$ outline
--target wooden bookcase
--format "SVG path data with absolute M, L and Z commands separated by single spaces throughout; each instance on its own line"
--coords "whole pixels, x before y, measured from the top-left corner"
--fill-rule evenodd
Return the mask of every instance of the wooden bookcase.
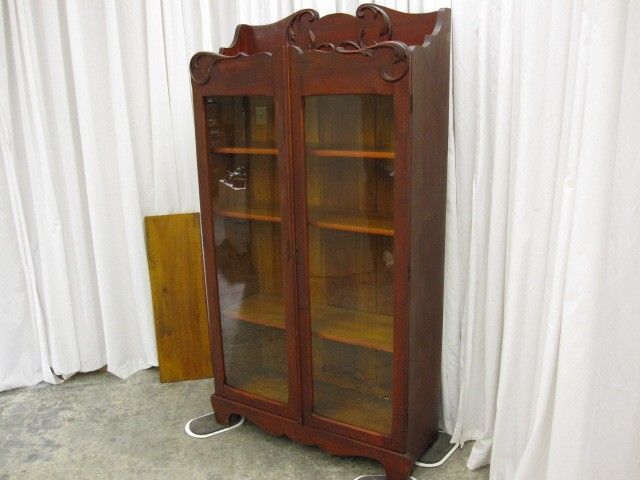
M 190 63 L 195 115 L 204 256 L 215 387 L 212 402 L 218 421 L 225 424 L 233 414 L 239 414 L 271 433 L 318 446 L 333 454 L 366 456 L 382 462 L 390 480 L 407 479 L 414 462 L 437 437 L 443 278 L 449 72 L 449 10 L 411 15 L 372 5 L 361 5 L 355 15 L 335 14 L 320 18 L 314 10 L 303 10 L 269 26 L 238 26 L 233 44 L 219 53 L 197 53 Z

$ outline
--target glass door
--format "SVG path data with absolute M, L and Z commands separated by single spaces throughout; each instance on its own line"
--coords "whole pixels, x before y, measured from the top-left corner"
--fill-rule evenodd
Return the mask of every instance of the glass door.
M 310 95 L 304 97 L 304 125 L 307 220 L 307 253 L 313 401 L 313 415 L 389 436 L 392 430 L 393 353 L 394 187 L 394 112 L 392 95 L 368 95 Z
M 276 138 L 274 99 L 268 96 L 207 96 L 205 100 L 205 107 L 209 178 L 215 249 L 215 256 L 225 376 L 225 385 L 264 399 L 283 404 L 288 402 L 287 340 L 283 291 L 283 274 L 278 154 Z

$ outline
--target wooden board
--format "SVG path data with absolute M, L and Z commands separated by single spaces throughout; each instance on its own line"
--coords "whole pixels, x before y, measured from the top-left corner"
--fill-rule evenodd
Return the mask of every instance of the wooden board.
M 167 382 L 206 378 L 212 377 L 212 368 L 201 248 L 199 214 L 192 213 L 145 217 L 145 228 L 158 352 L 160 381 Z

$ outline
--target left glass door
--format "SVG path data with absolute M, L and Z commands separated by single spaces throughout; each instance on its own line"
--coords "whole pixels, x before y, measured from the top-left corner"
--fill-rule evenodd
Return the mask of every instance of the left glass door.
M 271 96 L 206 96 L 205 101 L 206 129 L 211 206 L 215 249 L 215 257 L 226 386 L 285 405 L 289 399 L 287 356 L 287 332 L 285 319 L 279 170 L 274 100 Z

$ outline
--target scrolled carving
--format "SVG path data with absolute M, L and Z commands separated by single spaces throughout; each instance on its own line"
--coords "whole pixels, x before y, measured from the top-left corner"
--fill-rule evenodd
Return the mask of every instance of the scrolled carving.
M 391 41 L 393 33 L 391 21 L 389 16 L 385 10 L 373 4 L 363 4 L 357 8 L 355 17 L 360 21 L 361 25 L 358 38 L 350 41 L 357 44 L 362 49 L 381 41 Z M 318 12 L 312 9 L 305 9 L 298 12 L 292 17 L 286 30 L 286 36 L 288 43 L 297 45 L 310 50 L 317 49 L 326 49 L 329 44 L 321 44 L 319 47 L 316 43 L 316 36 L 314 32 L 311 28 L 312 23 L 320 20 Z M 299 34 L 304 31 L 309 37 L 308 45 L 304 45 Z M 302 27 L 305 18 L 309 18 L 306 22 L 307 28 Z
M 311 29 L 311 25 L 321 19 L 317 11 L 310 9 L 301 10 L 292 15 L 285 31 L 287 43 L 296 45 L 307 50 L 332 51 L 344 54 L 359 54 L 369 57 L 375 57 L 375 50 L 386 49 L 393 51 L 393 57 L 390 62 L 385 58 L 380 60 L 379 73 L 384 80 L 391 83 L 401 80 L 409 70 L 408 48 L 404 43 L 391 40 L 393 35 L 393 30 L 390 17 L 384 9 L 373 4 L 363 4 L 356 9 L 355 19 L 362 24 L 357 39 L 345 40 L 338 44 L 330 43 L 317 44 L 316 33 Z M 193 56 L 190 63 L 191 77 L 196 84 L 205 84 L 210 80 L 214 68 L 219 62 L 248 55 L 242 51 L 233 55 L 224 55 L 207 52 L 200 52 Z M 307 45 L 303 45 L 304 41 L 303 36 L 309 37 Z
M 385 38 L 385 41 L 391 41 L 393 33 L 391 21 L 386 11 L 374 4 L 363 4 L 358 7 L 356 11 L 356 17 L 362 20 L 362 24 L 358 41 L 360 48 L 366 48 L 367 44 L 365 39 L 369 29 L 372 25 L 366 22 L 367 12 L 372 12 L 372 17 L 374 21 L 378 19 L 382 19 L 382 24 L 379 29 L 378 34 L 378 38 Z M 378 43 L 376 40 L 372 43 Z
M 309 17 L 308 24 L 312 23 L 316 21 L 320 18 L 318 12 L 312 9 L 306 9 L 296 12 L 295 14 L 291 19 L 286 30 L 286 35 L 288 42 L 296 44 L 302 47 L 303 46 L 300 42 L 297 30 L 298 30 L 304 17 Z M 315 48 L 315 36 L 311 30 L 307 28 L 307 32 L 309 36 L 309 43 L 308 48 L 311 49 Z
M 387 41 L 374 44 L 365 48 L 361 48 L 358 42 L 350 41 L 346 41 L 337 46 L 327 43 L 317 47 L 317 50 L 332 51 L 343 54 L 359 54 L 371 58 L 375 57 L 376 50 L 385 49 L 390 49 L 393 53 L 393 58 L 391 62 L 381 62 L 379 65 L 379 73 L 383 80 L 394 83 L 402 79 L 407 73 L 409 69 L 409 52 L 408 47 L 404 43 L 396 41 Z M 400 68 L 394 68 L 395 65 L 400 65 Z
M 196 83 L 201 85 L 207 83 L 210 79 L 215 65 L 222 61 L 240 57 L 247 56 L 247 54 L 243 52 L 228 56 L 209 52 L 199 52 L 192 57 L 189 66 L 192 80 Z

